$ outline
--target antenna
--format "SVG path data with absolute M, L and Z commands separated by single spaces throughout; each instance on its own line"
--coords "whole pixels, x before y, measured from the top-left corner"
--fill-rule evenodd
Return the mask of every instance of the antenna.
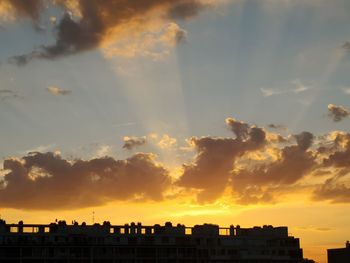
M 92 214 L 92 222 L 94 225 L 95 221 L 95 212 L 93 209 Z

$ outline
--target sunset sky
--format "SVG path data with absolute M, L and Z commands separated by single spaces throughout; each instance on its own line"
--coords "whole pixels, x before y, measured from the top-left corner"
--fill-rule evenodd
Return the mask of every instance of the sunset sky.
M 92 222 L 93 210 L 98 223 L 108 219 L 113 224 L 122 224 L 134 221 L 152 224 L 168 222 L 187 224 L 214 223 L 222 226 L 237 225 L 248 227 L 259 225 L 289 226 L 290 234 L 300 238 L 305 257 L 326 263 L 326 248 L 342 247 L 350 237 L 350 38 L 350 2 L 346 0 L 93 0 L 0 0 L 0 216 L 8 222 L 47 223 L 60 219 Z

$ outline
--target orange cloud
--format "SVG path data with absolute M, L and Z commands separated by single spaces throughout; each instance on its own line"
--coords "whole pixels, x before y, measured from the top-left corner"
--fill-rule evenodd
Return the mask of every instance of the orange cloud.
M 200 194 L 198 196 L 198 201 L 203 202 L 212 202 L 221 196 L 229 182 L 234 161 L 238 156 L 242 155 L 246 152 L 256 150 L 264 146 L 265 140 L 265 132 L 260 128 L 254 126 L 250 126 L 247 124 L 230 118 L 225 121 L 235 134 L 237 138 L 218 138 L 210 137 L 192 138 L 192 144 L 194 144 L 197 150 L 197 154 L 194 161 L 189 164 L 183 164 L 184 171 L 182 176 L 177 183 L 181 186 L 201 190 Z
M 193 137 L 187 141 L 193 150 L 194 157 L 191 161 L 183 163 L 170 169 L 155 161 L 154 154 L 138 153 L 125 160 L 116 160 L 110 157 L 99 157 L 107 155 L 110 148 L 104 145 L 93 160 L 64 160 L 59 153 L 31 153 L 19 159 L 6 159 L 0 172 L 0 207 L 35 209 L 72 208 L 102 205 L 115 200 L 151 200 L 158 201 L 179 199 L 197 203 L 213 203 L 229 199 L 232 203 L 246 204 L 281 202 L 302 193 L 303 197 L 313 201 L 340 202 L 350 202 L 348 197 L 350 186 L 350 134 L 338 131 L 322 136 L 316 137 L 308 131 L 289 136 L 289 141 L 271 140 L 265 130 L 247 123 L 230 118 L 225 121 L 235 135 L 231 137 Z M 146 137 L 124 137 L 125 148 L 130 149 L 144 144 L 147 138 L 151 144 L 162 142 L 166 149 L 177 149 L 177 140 L 168 136 L 160 137 L 154 134 Z
M 26 16 L 31 18 L 35 20 L 39 17 L 41 11 L 44 5 L 44 1 L 40 0 L 28 0 L 24 1 L 20 0 L 0 0 L 0 14 L 2 17 L 15 19 L 16 15 L 18 17 L 24 16 L 25 18 Z
M 65 90 L 55 86 L 49 86 L 47 89 L 47 91 L 51 93 L 51 94 L 56 96 L 63 95 L 68 95 L 72 93 L 72 91 L 70 90 Z
M 202 10 L 213 5 L 212 1 L 198 0 L 145 0 L 123 1 L 88 0 L 51 0 L 50 3 L 58 5 L 64 9 L 65 13 L 62 19 L 58 23 L 55 18 L 56 30 L 56 42 L 51 45 L 41 47 L 28 54 L 13 57 L 10 61 L 19 65 L 24 65 L 34 58 L 51 59 L 74 54 L 100 47 L 105 47 L 109 56 L 116 54 L 128 56 L 141 52 L 140 49 L 151 50 L 158 44 L 169 46 L 173 46 L 178 43 L 183 42 L 186 38 L 186 31 L 182 29 L 173 21 L 187 19 L 197 15 Z M 3 13 L 10 13 L 15 17 L 28 17 L 35 20 L 39 17 L 44 8 L 46 2 L 41 0 L 30 0 L 26 1 L 16 0 L 0 0 L 0 6 Z M 133 43 L 129 49 L 126 49 L 128 41 L 136 39 L 139 41 Z M 165 24 L 169 25 L 161 31 Z M 161 33 L 153 34 L 157 31 Z
M 313 200 L 322 201 L 326 201 L 324 200 L 330 201 L 333 203 L 350 203 L 350 183 L 349 168 L 346 169 L 342 169 L 338 171 L 335 176 L 328 179 L 316 189 L 313 193 Z
M 125 160 L 116 160 L 110 157 L 98 158 L 86 161 L 82 160 L 69 161 L 56 154 L 50 153 L 32 153 L 18 160 L 14 159 L 8 159 L 4 161 L 5 174 L 0 182 L 0 207 L 32 209 L 52 209 L 75 208 L 101 205 L 114 200 L 133 200 L 137 199 L 148 200 L 159 200 L 163 199 L 163 193 L 170 184 L 170 178 L 166 169 L 154 161 L 153 155 L 140 153 Z

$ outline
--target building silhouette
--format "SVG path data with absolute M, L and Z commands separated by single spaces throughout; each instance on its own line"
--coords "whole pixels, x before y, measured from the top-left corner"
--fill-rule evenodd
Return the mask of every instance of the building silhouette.
M 328 262 L 329 263 L 346 263 L 350 262 L 350 242 L 348 241 L 347 240 L 345 248 L 329 249 L 327 250 Z
M 88 225 L 84 223 L 80 225 L 76 222 L 69 226 L 65 221 L 60 221 L 46 225 L 38 224 L 25 224 L 21 221 L 17 224 L 7 224 L 1 219 L 0 224 L 0 262 L 40 263 L 45 262 L 92 262 L 96 263 L 103 262 L 192 262 L 221 262 L 244 263 L 303 263 L 303 252 L 300 246 L 299 239 L 288 235 L 288 228 L 267 226 L 248 228 L 242 228 L 238 226 L 232 226 L 224 228 L 211 224 L 198 225 L 191 227 L 179 224 L 175 226 L 168 222 L 164 225 L 145 226 L 140 223 L 136 224 L 112 225 L 108 222 L 101 224 Z

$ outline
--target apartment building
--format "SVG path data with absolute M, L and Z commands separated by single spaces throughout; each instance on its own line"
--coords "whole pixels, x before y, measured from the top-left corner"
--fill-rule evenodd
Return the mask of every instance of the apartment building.
M 350 242 L 348 241 L 347 240 L 345 247 L 346 248 L 329 249 L 327 250 L 328 262 L 329 263 L 346 263 L 350 262 Z
M 111 225 L 108 221 L 101 224 L 88 225 L 84 223 L 80 224 L 76 222 L 68 224 L 64 221 L 60 221 L 46 225 L 38 224 L 25 224 L 21 221 L 17 224 L 8 224 L 1 219 L 0 224 L 0 262 L 19 262 L 28 263 L 55 262 L 59 263 L 68 262 L 111 262 L 115 263 L 138 262 L 219 262 L 246 263 L 303 263 L 303 253 L 299 243 L 299 239 L 289 235 L 287 227 L 276 227 L 268 226 L 248 228 L 242 228 L 238 225 L 225 228 L 211 224 L 197 225 L 193 227 L 187 227 L 181 224 L 175 226 L 169 222 L 164 225 L 145 226 L 140 223 L 134 223 L 122 225 Z

